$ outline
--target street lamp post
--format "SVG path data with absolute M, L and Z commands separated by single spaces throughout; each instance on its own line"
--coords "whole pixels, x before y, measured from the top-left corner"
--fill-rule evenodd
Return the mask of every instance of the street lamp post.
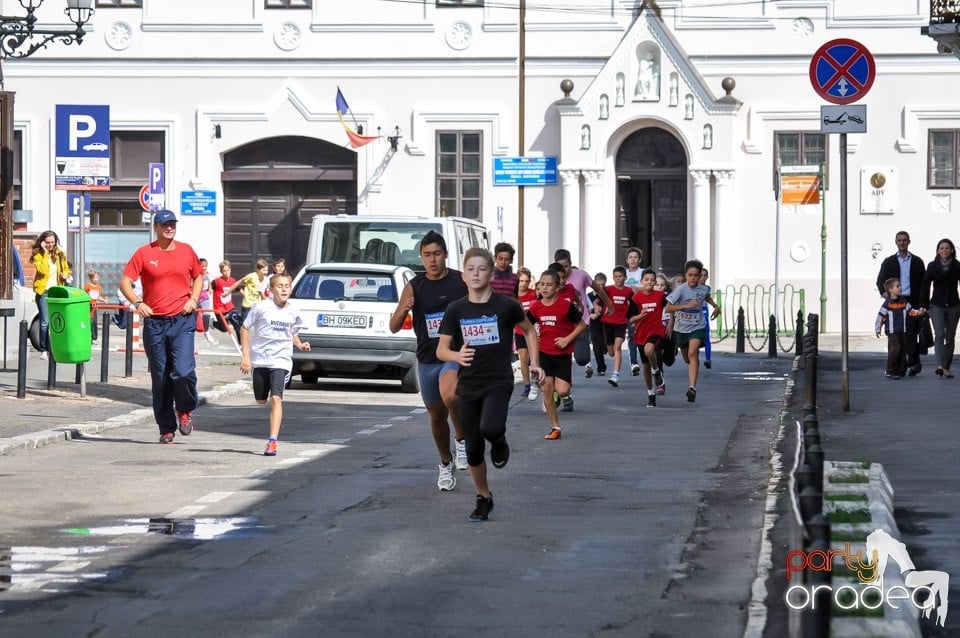
M 17 0 L 26 11 L 26 15 L 12 16 L 0 15 L 0 202 L 2 206 L 0 213 L 0 299 L 11 299 L 13 290 L 11 267 L 12 234 L 13 194 L 12 174 L 13 170 L 12 144 L 13 140 L 13 93 L 4 91 L 2 61 L 8 58 L 26 58 L 56 40 L 66 45 L 74 43 L 81 44 L 85 34 L 84 27 L 94 13 L 93 0 L 65 0 L 66 7 L 63 11 L 76 28 L 70 29 L 38 28 L 36 13 L 45 0 Z

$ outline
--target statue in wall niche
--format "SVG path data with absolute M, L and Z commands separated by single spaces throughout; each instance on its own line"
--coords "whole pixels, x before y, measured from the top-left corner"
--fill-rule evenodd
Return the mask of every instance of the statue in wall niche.
M 625 100 L 624 91 L 625 80 L 623 74 L 619 73 L 616 77 L 616 82 L 615 105 L 619 107 L 624 105 L 624 98 Z
M 712 149 L 713 143 L 713 130 L 712 125 L 708 124 L 703 127 L 703 149 Z
M 672 73 L 670 77 L 669 96 L 669 106 L 673 107 L 677 106 L 679 102 L 678 95 L 678 76 L 676 73 Z
M 609 101 L 607 96 L 608 95 L 604 94 L 600 96 L 599 103 L 599 119 L 604 120 L 608 119 L 609 115 Z
M 591 148 L 590 126 L 584 125 L 581 130 L 581 149 L 586 150 Z
M 692 120 L 694 115 L 694 102 L 693 97 L 690 93 L 685 96 L 685 120 Z
M 640 61 L 634 99 L 644 101 L 654 101 L 659 99 L 659 69 L 653 52 L 647 52 Z

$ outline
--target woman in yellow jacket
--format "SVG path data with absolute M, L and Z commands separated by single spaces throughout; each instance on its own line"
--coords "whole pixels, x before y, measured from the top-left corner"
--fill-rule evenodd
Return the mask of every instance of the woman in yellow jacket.
M 33 246 L 32 262 L 36 270 L 33 287 L 40 318 L 39 335 L 41 358 L 48 359 L 48 325 L 47 292 L 51 286 L 68 284 L 72 282 L 71 271 L 66 254 L 59 244 L 59 239 L 56 233 L 50 229 L 40 234 Z

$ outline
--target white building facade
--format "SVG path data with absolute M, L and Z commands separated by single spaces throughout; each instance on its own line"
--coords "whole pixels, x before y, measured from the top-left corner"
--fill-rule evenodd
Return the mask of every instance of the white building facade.
M 919 32 L 930 21 L 926 0 L 769 0 L 764 2 L 660 1 L 661 18 L 630 0 L 565 0 L 527 3 L 524 24 L 524 148 L 520 148 L 518 59 L 521 36 L 518 1 L 302 0 L 99 0 L 83 46 L 51 47 L 29 59 L 3 61 L 5 89 L 16 92 L 16 207 L 33 211 L 32 220 L 17 227 L 20 238 L 51 228 L 67 237 L 66 193 L 54 189 L 54 116 L 56 104 L 109 104 L 113 189 L 94 194 L 86 263 L 100 267 L 109 285 L 134 247 L 150 238 L 137 201 L 150 162 L 165 162 L 168 207 L 180 213 L 181 192 L 207 190 L 216 192 L 215 215 L 182 215 L 179 236 L 215 264 L 226 256 L 240 275 L 258 258 L 285 257 L 300 267 L 313 214 L 457 214 L 482 219 L 494 238 L 521 244 L 522 264 L 538 272 L 551 262 L 554 249 L 565 246 L 584 270 L 609 272 L 630 245 L 643 247 L 646 264 L 676 275 L 685 259 L 698 258 L 709 267 L 714 287 L 790 284 L 807 291 L 807 311 L 818 311 L 822 291 L 828 300 L 827 329 L 840 330 L 840 161 L 837 137 L 820 135 L 820 105 L 807 73 L 812 54 L 829 39 L 850 38 L 863 43 L 876 58 L 877 79 L 867 97 L 868 133 L 848 136 L 848 246 L 851 331 L 871 330 L 879 298 L 874 284 L 881 258 L 895 251 L 894 234 L 901 229 L 911 232 L 914 252 L 929 262 L 939 238 L 953 236 L 960 207 L 960 90 L 957 58 L 938 55 L 936 43 Z M 521 155 L 556 156 L 558 184 L 525 188 L 521 234 L 517 187 L 493 185 L 493 160 Z M 821 205 L 777 205 L 773 187 L 778 166 L 826 164 L 826 199 Z M 345 122 L 382 139 L 352 150 L 334 105 L 338 86 L 352 109 Z M 825 249 L 825 290 L 821 278 L 822 245 Z M 42 19 L 57 22 L 55 6 Z

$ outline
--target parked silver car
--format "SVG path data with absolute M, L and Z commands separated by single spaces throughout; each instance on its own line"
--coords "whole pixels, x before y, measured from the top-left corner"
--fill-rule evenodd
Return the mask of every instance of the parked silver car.
M 294 279 L 290 303 L 300 316 L 306 326 L 300 334 L 301 339 L 310 343 L 311 351 L 304 352 L 295 348 L 293 352 L 293 375 L 299 374 L 304 383 L 316 383 L 321 376 L 381 379 L 399 379 L 403 392 L 417 392 L 416 338 L 409 318 L 396 334 L 390 332 L 389 321 L 404 287 L 416 274 L 410 269 L 402 266 L 370 264 L 325 263 L 305 266 Z

